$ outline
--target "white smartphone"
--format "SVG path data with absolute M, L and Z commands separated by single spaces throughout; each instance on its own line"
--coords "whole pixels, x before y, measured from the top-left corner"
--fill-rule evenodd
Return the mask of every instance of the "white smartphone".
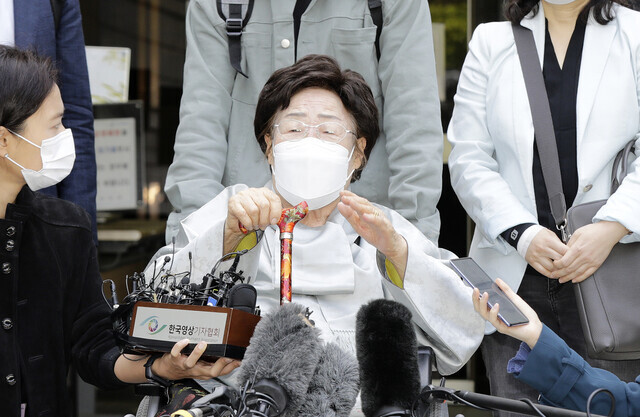
M 488 304 L 490 308 L 497 302 L 500 306 L 498 317 L 508 326 L 522 325 L 529 322 L 526 316 L 518 309 L 498 286 L 478 264 L 470 257 L 450 259 L 450 264 L 454 270 L 469 286 L 480 289 L 480 294 L 487 292 L 489 296 L 489 300 Z

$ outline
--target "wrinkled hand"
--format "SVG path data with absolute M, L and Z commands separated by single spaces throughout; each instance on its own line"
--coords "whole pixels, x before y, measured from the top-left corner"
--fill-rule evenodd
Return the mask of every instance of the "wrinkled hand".
M 229 199 L 227 216 L 224 229 L 224 245 L 223 250 L 225 254 L 231 252 L 239 243 L 245 235 L 239 228 L 239 222 L 249 231 L 261 229 L 266 229 L 269 225 L 276 224 L 281 216 L 282 212 L 282 204 L 280 199 L 276 193 L 267 188 L 250 188 L 233 196 Z
M 206 348 L 207 343 L 203 341 L 198 343 L 191 354 L 187 355 L 180 353 L 189 343 L 189 339 L 183 339 L 175 344 L 170 353 L 166 353 L 152 364 L 152 371 L 157 375 L 166 379 L 175 380 L 186 378 L 207 379 L 227 374 L 236 368 L 240 366 L 241 362 L 229 358 L 221 357 L 214 363 L 207 362 L 199 360 Z
M 357 233 L 368 242 L 378 249 L 385 257 L 391 261 L 401 277 L 403 277 L 406 268 L 408 249 L 405 239 L 395 230 L 390 221 L 380 210 L 367 200 L 347 190 L 341 191 L 341 199 L 338 205 L 338 210 L 349 222 Z
M 504 291 L 507 296 L 523 313 L 529 319 L 529 323 L 522 325 L 512 326 L 508 326 L 498 317 L 499 309 L 499 303 L 494 304 L 490 310 L 487 304 L 489 300 L 488 293 L 484 292 L 481 296 L 477 288 L 473 289 L 472 298 L 475 310 L 486 320 L 490 322 L 499 332 L 523 341 L 533 348 L 537 342 L 542 330 L 542 324 L 534 310 L 503 281 L 499 278 L 494 282 Z
M 629 232 L 621 223 L 606 221 L 601 221 L 596 223 L 585 225 L 574 232 L 567 245 L 568 249 L 563 257 L 554 261 L 555 270 L 552 274 L 551 278 L 558 278 L 561 283 L 570 282 L 577 283 L 583 281 L 594 273 L 602 264 L 606 260 L 614 245 Z
M 568 248 L 551 230 L 545 228 L 539 231 L 532 240 L 526 252 L 525 260 L 536 270 L 545 276 L 552 277 L 552 273 L 556 268 L 553 261 L 558 260 L 567 252 Z

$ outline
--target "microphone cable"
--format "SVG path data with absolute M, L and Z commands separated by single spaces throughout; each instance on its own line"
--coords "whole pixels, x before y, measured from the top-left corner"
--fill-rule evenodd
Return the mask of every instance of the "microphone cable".
M 254 377 L 246 382 L 241 392 L 240 403 L 237 414 L 238 417 L 269 417 L 272 412 L 276 411 L 279 416 L 284 410 L 277 410 L 278 404 L 268 395 L 254 390 L 253 387 L 255 383 L 255 378 L 258 371 L 257 369 Z M 271 412 L 263 412 L 251 408 L 249 404 L 253 405 L 258 404 L 268 405 L 267 410 Z
M 541 412 L 538 408 L 530 399 L 526 398 L 522 398 L 518 400 L 521 401 L 527 404 L 535 411 L 538 416 L 542 417 L 546 417 L 544 413 Z
M 495 408 L 479 406 L 462 398 L 456 394 L 453 390 L 445 388 L 443 383 L 445 378 L 443 376 L 440 387 L 433 387 L 423 390 L 418 398 L 412 406 L 412 416 L 417 417 L 415 411 L 419 403 L 426 394 L 426 402 L 430 397 L 452 401 L 465 405 L 474 409 L 485 411 L 495 411 L 500 409 Z M 600 393 L 604 392 L 610 397 L 612 403 L 607 417 L 612 417 L 615 411 L 615 398 L 611 391 L 604 388 L 599 388 L 591 393 L 587 400 L 586 409 L 586 415 L 590 417 L 594 415 L 591 410 L 591 406 L 594 398 Z M 537 404 L 534 404 L 529 398 L 522 398 L 518 400 L 528 405 L 535 414 L 541 417 L 547 417 L 540 409 Z
M 173 261 L 175 257 L 175 236 L 173 236 L 172 239 L 172 255 L 171 264 L 169 268 L 169 270 L 172 270 L 173 265 Z
M 431 387 L 422 391 L 419 396 L 413 404 L 411 409 L 413 417 L 418 417 L 415 412 L 418 405 L 425 395 L 427 396 L 426 401 L 429 401 L 429 397 L 452 401 L 471 407 L 471 408 L 483 411 L 495 411 L 498 409 L 479 406 L 462 398 L 456 394 L 453 390 L 444 387 L 445 380 L 444 376 L 441 380 L 439 387 Z M 523 398 L 518 400 L 527 404 L 539 417 L 547 417 L 530 399 Z M 612 417 L 612 415 L 608 416 Z
M 489 408 L 482 407 L 472 403 L 462 398 L 457 395 L 450 389 L 445 388 L 441 386 L 442 387 L 433 387 L 423 391 L 420 395 L 414 402 L 412 406 L 412 416 L 416 417 L 415 412 L 419 402 L 423 396 L 427 396 L 427 400 L 432 396 L 435 398 L 452 401 L 471 407 L 471 408 L 483 411 L 493 411 L 493 409 Z M 441 395 L 432 395 L 435 393 L 439 393 Z
M 118 307 L 118 301 L 117 297 L 116 286 L 113 280 L 109 279 L 107 279 L 102 281 L 102 285 L 101 292 L 105 301 L 105 302 L 112 310 Z M 106 295 L 104 291 L 104 284 L 108 282 L 110 284 L 111 296 L 111 302 L 108 301 Z
M 608 417 L 612 417 L 615 411 L 615 407 L 616 401 L 614 396 L 610 390 L 604 388 L 600 388 L 593 391 L 589 396 L 587 400 L 586 413 L 589 417 L 592 415 L 591 410 L 591 406 L 592 402 L 596 395 L 602 392 L 606 393 L 610 397 L 612 403 L 609 412 Z
M 244 249 L 242 250 L 228 253 L 219 258 L 212 269 L 211 270 L 210 274 L 214 275 L 220 264 L 231 259 L 235 258 L 237 259 L 233 261 L 239 260 L 239 257 L 247 253 L 251 249 Z
M 153 289 L 155 286 L 155 282 L 156 280 L 164 270 L 164 268 L 172 259 L 170 256 L 166 255 L 163 260 L 163 263 L 156 275 L 156 264 L 154 260 L 154 274 L 150 282 L 149 287 Z
M 245 249 L 238 251 L 230 252 L 224 255 L 220 258 L 216 262 L 211 270 L 210 274 L 214 275 L 220 264 L 225 261 L 229 260 L 235 257 L 234 264 L 232 267 L 234 271 L 241 256 L 247 253 L 252 249 L 259 244 L 263 237 L 265 231 L 259 230 L 255 231 L 256 235 L 256 245 L 251 248 Z

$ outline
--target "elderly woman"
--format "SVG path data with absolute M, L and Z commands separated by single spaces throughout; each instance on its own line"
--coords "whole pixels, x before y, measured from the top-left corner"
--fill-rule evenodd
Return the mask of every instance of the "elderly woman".
M 186 271 L 192 268 L 194 280 L 198 280 L 211 269 L 217 258 L 236 249 L 253 247 L 241 260 L 239 269 L 243 269 L 258 290 L 258 303 L 266 312 L 279 306 L 280 264 L 279 230 L 275 227 L 283 208 L 305 201 L 309 204 L 310 212 L 293 230 L 293 301 L 308 306 L 313 312 L 312 318 L 325 340 L 333 341 L 346 350 L 354 351 L 356 313 L 362 304 L 376 298 L 395 299 L 410 308 L 417 328 L 419 342 L 433 346 L 436 352 L 438 370 L 445 375 L 455 372 L 469 359 L 482 338 L 483 327 L 469 300 L 471 291 L 441 260 L 441 256 L 452 255 L 441 251 L 398 213 L 370 202 L 348 191 L 348 185 L 359 177 L 378 135 L 378 113 L 371 91 L 359 74 L 349 70 L 343 71 L 331 57 L 310 55 L 291 66 L 276 71 L 267 82 L 259 98 L 254 125 L 255 133 L 273 172 L 272 180 L 262 188 L 249 188 L 243 185 L 230 186 L 206 205 L 183 221 L 177 245 L 185 247 L 175 253 L 173 271 Z M 263 238 L 256 244 L 256 233 L 243 234 L 238 223 L 250 230 L 264 230 Z M 236 161 L 238 170 L 254 161 Z M 161 252 L 162 257 L 172 249 L 168 247 Z
M 121 356 L 115 342 L 110 319 L 111 307 L 107 304 L 101 291 L 102 281 L 99 274 L 90 220 L 86 212 L 74 204 L 42 194 L 36 191 L 56 184 L 68 175 L 74 164 L 75 150 L 72 132 L 61 124 L 64 107 L 56 80 L 56 72 L 50 61 L 14 48 L 0 46 L 0 257 L 2 284 L 0 295 L 0 315 L 2 322 L 0 333 L 0 374 L 3 378 L 0 393 L 0 416 L 69 416 L 70 405 L 66 381 L 69 366 L 72 360 L 82 379 L 104 388 L 120 387 L 124 382 L 135 383 L 145 382 L 145 356 Z M 201 345 L 189 356 L 179 354 L 189 341 L 185 340 L 176 343 L 171 354 L 155 357 L 148 367 L 155 375 L 167 379 L 190 377 L 208 378 L 229 372 L 239 364 L 223 357 L 213 364 L 197 362 L 206 345 Z

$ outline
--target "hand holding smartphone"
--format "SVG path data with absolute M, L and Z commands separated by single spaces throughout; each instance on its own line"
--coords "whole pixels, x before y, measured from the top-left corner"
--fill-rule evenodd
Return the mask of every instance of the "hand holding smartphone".
M 511 301 L 506 295 L 478 264 L 470 257 L 452 259 L 449 262 L 454 270 L 467 284 L 473 288 L 478 288 L 481 295 L 486 291 L 489 295 L 489 304 L 490 309 L 496 302 L 500 305 L 500 310 L 498 316 L 507 326 L 523 325 L 529 322 L 527 318 Z

